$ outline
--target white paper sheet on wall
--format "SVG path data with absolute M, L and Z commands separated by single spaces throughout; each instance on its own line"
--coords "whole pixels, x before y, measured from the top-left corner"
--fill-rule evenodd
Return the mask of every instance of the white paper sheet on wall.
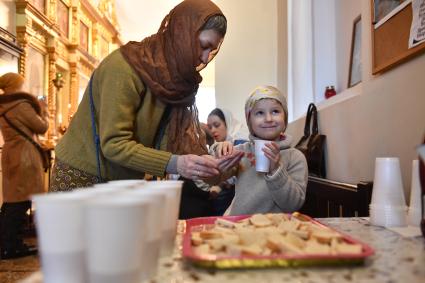
M 424 42 L 425 42 L 425 0 L 412 0 L 412 11 L 413 15 L 412 18 L 412 22 L 410 31 L 409 44 L 409 48 L 415 47 L 416 46 Z

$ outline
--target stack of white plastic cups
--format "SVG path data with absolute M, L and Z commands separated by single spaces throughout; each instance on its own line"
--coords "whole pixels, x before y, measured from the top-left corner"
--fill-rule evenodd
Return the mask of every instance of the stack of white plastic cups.
M 148 182 L 137 180 L 124 180 L 99 184 L 91 188 L 83 188 L 67 193 L 55 193 L 33 196 L 36 209 L 36 222 L 44 282 L 78 283 L 88 282 L 95 283 L 99 282 L 106 283 L 111 282 L 134 283 L 142 282 L 155 276 L 160 254 L 170 255 L 174 246 L 180 201 L 182 181 L 168 181 Z
M 370 205 L 370 222 L 374 225 L 388 227 L 402 227 L 407 225 L 407 208 L 404 195 L 399 160 L 398 158 L 376 158 L 374 180 L 371 204 Z
M 408 225 L 420 227 L 421 217 L 421 191 L 419 175 L 419 164 L 418 160 L 413 160 L 412 165 L 412 172 L 410 197 L 408 215 Z
M 181 193 L 183 181 L 166 180 L 168 181 L 155 181 L 147 182 L 145 186 L 141 188 L 145 190 L 164 193 L 166 197 L 166 204 L 163 208 L 164 210 L 163 219 L 160 221 L 162 224 L 161 256 L 170 256 L 174 249 L 175 240 L 177 231 L 177 224 L 181 198 Z

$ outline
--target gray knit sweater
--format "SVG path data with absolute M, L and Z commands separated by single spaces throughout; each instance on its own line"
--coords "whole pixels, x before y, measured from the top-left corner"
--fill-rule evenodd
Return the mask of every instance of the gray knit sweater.
M 290 148 L 291 141 L 291 137 L 287 135 L 285 139 L 279 142 L 281 159 L 279 168 L 271 175 L 264 173 L 256 172 L 255 167 L 255 152 L 253 139 L 251 141 L 234 147 L 237 149 L 246 153 L 240 162 L 235 175 L 237 178 L 235 196 L 230 207 L 230 215 L 235 215 L 263 213 L 292 212 L 298 210 L 304 204 L 306 188 L 308 179 L 308 169 L 305 157 L 300 151 L 294 148 Z

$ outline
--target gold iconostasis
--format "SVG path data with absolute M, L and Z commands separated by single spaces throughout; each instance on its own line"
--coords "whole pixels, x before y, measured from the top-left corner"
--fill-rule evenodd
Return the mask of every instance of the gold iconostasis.
M 16 70 L 26 78 L 27 86 L 30 93 L 47 101 L 50 115 L 50 124 L 48 132 L 45 137 L 45 143 L 52 146 L 56 143 L 69 124 L 70 119 L 75 112 L 90 78 L 91 73 L 103 58 L 122 44 L 115 14 L 115 0 L 33 0 L 27 1 L 17 0 L 12 3 L 16 5 L 16 36 L 1 27 L 4 32 L 0 34 L 0 48 L 3 55 L 7 53 L 7 45 L 15 46 L 15 57 L 11 51 L 10 58 L 14 59 L 9 64 L 17 64 Z M 10 35 L 5 40 L 5 34 Z

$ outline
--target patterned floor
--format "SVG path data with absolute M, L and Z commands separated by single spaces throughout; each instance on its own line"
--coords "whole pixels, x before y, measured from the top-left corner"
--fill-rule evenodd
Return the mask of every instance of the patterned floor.
M 0 283 L 13 283 L 18 282 L 22 279 L 27 277 L 34 272 L 39 270 L 40 268 L 39 260 L 38 256 L 30 256 L 11 260 L 0 260 Z M 36 243 L 35 237 L 25 241 L 29 244 L 35 245 Z

